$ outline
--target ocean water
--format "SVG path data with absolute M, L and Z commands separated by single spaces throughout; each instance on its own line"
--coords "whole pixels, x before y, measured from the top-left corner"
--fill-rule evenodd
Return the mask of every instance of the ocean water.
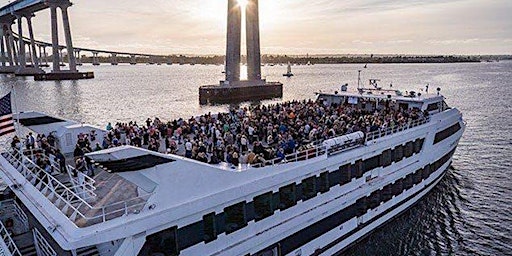
M 382 87 L 421 92 L 428 82 L 431 94 L 439 87 L 448 104 L 461 110 L 467 123 L 467 129 L 454 156 L 453 166 L 438 186 L 417 204 L 391 222 L 380 228 L 347 251 L 346 255 L 512 255 L 512 62 L 503 62 L 495 63 L 441 64 L 396 64 L 368 65 L 368 69 L 363 69 L 363 65 L 331 65 L 293 66 L 294 78 L 284 78 L 285 66 L 263 67 L 263 76 L 270 81 L 280 81 L 284 83 L 284 100 L 314 98 L 314 92 L 339 90 L 341 84 L 349 83 L 349 89 L 357 86 L 357 70 L 362 69 L 361 78 L 365 84 L 371 78 L 380 79 Z M 36 82 L 31 78 L 22 78 L 0 75 L 0 94 L 3 95 L 14 88 L 16 96 L 15 104 L 18 111 L 34 110 L 104 127 L 108 122 L 135 120 L 141 122 L 150 117 L 158 117 L 164 120 L 181 117 L 185 118 L 208 112 L 226 111 L 228 105 L 201 107 L 198 103 L 198 86 L 206 84 L 215 84 L 223 78 L 223 66 L 190 66 L 122 65 L 116 66 L 104 65 L 99 67 L 83 66 L 81 70 L 95 72 L 96 78 L 92 80 L 53 82 Z M 262 101 L 263 105 L 275 101 Z

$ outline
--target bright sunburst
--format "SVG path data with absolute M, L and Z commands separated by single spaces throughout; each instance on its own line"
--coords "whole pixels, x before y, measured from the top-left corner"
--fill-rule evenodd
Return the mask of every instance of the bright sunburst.
M 248 0 L 237 0 L 239 5 L 240 5 L 243 10 L 247 5 L 248 3 Z

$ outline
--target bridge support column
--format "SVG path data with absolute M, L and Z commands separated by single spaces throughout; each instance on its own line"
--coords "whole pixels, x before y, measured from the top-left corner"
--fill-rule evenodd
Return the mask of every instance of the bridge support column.
M 237 0 L 228 0 L 228 10 L 227 35 L 226 58 L 226 81 L 231 82 L 235 82 L 240 80 L 240 72 L 241 50 L 241 7 Z
M 0 24 L 1 25 L 0 34 L 1 38 L 0 39 L 0 51 L 1 57 L 0 55 L 1 61 L 1 66 L 2 68 L 6 66 L 6 62 L 7 55 L 4 42 L 5 42 L 5 26 L 4 24 Z
M 111 65 L 118 65 L 117 55 L 116 53 L 112 53 L 111 56 Z
M 76 60 L 74 55 L 74 51 L 72 41 L 71 31 L 70 27 L 69 18 L 67 10 L 69 6 L 70 5 L 65 5 L 60 7 L 61 9 L 63 22 L 65 39 L 67 48 L 68 56 L 69 69 L 73 72 L 77 72 L 76 65 Z
M 46 66 L 49 66 L 48 60 L 48 56 L 46 50 L 46 46 L 43 46 L 43 51 L 44 61 Z
M 19 52 L 18 56 L 19 60 L 18 59 L 19 66 L 17 70 L 17 72 L 24 71 L 22 70 L 26 68 L 26 53 L 25 44 L 23 38 L 22 20 L 22 16 L 17 15 L 18 35 L 18 48 Z
M 39 62 L 37 56 L 36 50 L 36 46 L 34 36 L 32 24 L 31 18 L 32 20 L 33 15 L 28 15 L 26 17 L 29 33 L 31 50 L 31 54 L 32 62 L 34 66 L 35 69 L 39 69 Z
M 260 44 L 259 21 L 259 5 L 258 0 L 249 0 L 249 1 L 246 7 L 246 32 L 247 54 L 247 59 L 248 81 L 257 81 L 261 80 L 261 63 Z
M 50 8 L 51 23 L 52 45 L 52 53 L 53 61 L 52 65 L 53 69 L 53 72 L 60 72 L 59 44 L 58 35 L 58 29 L 57 10 L 57 6 L 55 5 L 51 5 Z
M 80 51 L 79 49 L 75 49 L 76 60 L 76 64 L 77 66 L 81 66 L 83 65 L 82 63 Z
M 137 63 L 136 59 L 136 55 L 131 55 L 130 58 L 130 64 L 132 65 L 136 65 Z
M 63 48 L 59 48 L 59 59 L 60 61 L 59 66 L 63 67 L 64 65 L 65 67 L 64 59 Z
M 17 40 L 14 39 L 12 28 L 9 31 L 9 43 L 12 54 L 12 61 L 13 59 L 14 66 L 18 66 L 18 62 L 17 45 Z
M 5 47 L 7 51 L 7 58 L 11 67 L 13 67 L 15 66 L 13 54 L 13 50 L 12 45 L 13 47 L 12 30 L 11 32 L 12 23 L 8 24 L 4 24 L 3 26 L 4 30 L 4 37 Z
M 93 52 L 93 56 L 92 63 L 95 67 L 96 66 L 100 65 L 98 56 L 98 52 Z

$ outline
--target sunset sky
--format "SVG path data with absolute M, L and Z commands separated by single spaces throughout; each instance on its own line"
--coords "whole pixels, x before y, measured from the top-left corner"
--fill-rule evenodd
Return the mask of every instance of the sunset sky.
M 260 0 L 262 54 L 357 54 L 361 53 L 404 54 L 512 54 L 512 0 L 406 0 Z M 111 50 L 161 54 L 224 54 L 225 44 L 227 0 L 73 0 L 74 5 L 70 10 L 73 37 L 75 46 Z M 49 11 L 43 11 L 34 19 L 36 38 L 49 41 Z

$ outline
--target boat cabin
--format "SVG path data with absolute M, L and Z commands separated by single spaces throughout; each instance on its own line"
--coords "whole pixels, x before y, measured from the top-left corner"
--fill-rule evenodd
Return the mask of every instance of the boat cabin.
M 78 137 L 87 135 L 92 143 L 93 146 L 96 142 L 102 144 L 106 131 L 97 127 L 88 124 L 84 124 L 74 121 L 52 116 L 39 112 L 21 112 L 20 114 L 15 114 L 13 118 L 17 121 L 22 129 L 26 129 L 30 132 L 34 132 L 34 137 L 38 134 L 48 136 L 50 134 L 55 137 L 56 147 L 60 149 L 64 155 L 72 153 L 78 140 Z
M 352 105 L 356 107 L 370 112 L 383 109 L 390 106 L 396 108 L 407 110 L 417 109 L 425 113 L 433 114 L 441 112 L 449 108 L 445 102 L 443 96 L 438 94 L 423 94 L 412 91 L 404 95 L 403 93 L 398 90 L 386 90 L 381 88 L 371 89 L 365 89 L 361 88 L 356 92 L 350 92 L 345 89 L 341 89 L 341 93 L 337 91 L 333 93 L 317 93 L 317 100 L 323 101 L 325 105 L 337 104 L 340 105 Z

